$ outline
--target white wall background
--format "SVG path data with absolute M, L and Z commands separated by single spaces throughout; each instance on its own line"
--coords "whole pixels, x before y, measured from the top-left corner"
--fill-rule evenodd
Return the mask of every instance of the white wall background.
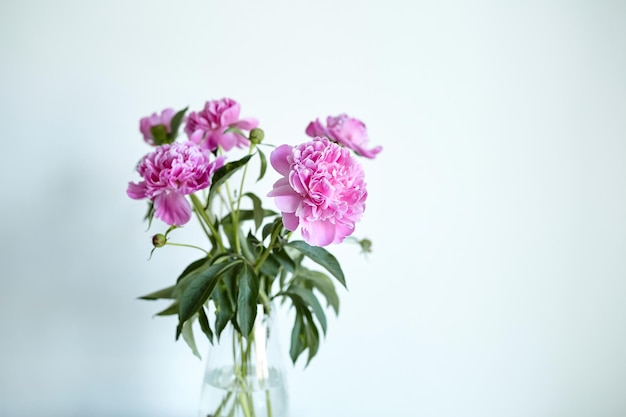
M 244 116 L 258 116 L 271 143 L 302 142 L 308 120 L 345 111 L 367 122 L 372 143 L 385 146 L 377 161 L 365 161 L 370 194 L 368 211 L 356 234 L 372 238 L 375 252 L 365 260 L 350 245 L 331 249 L 342 261 L 349 283 L 339 320 L 333 320 L 320 353 L 307 370 L 298 365 L 291 374 L 292 416 L 422 416 L 426 417 L 577 416 L 626 416 L 626 3 L 618 1 L 272 1 L 11 1 L 0 3 L 0 123 L 2 135 L 0 213 L 0 416 L 194 416 L 203 367 L 183 343 L 173 342 L 174 320 L 151 318 L 160 306 L 134 298 L 168 284 L 195 254 L 173 249 L 145 262 L 151 245 L 141 219 L 146 205 L 126 198 L 125 189 L 137 160 L 147 150 L 138 132 L 138 118 L 167 106 L 200 108 L 205 100 L 229 95 L 242 103 Z

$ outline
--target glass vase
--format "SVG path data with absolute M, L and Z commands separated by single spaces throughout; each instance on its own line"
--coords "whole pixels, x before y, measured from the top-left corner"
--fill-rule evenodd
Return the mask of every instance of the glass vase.
M 219 341 L 209 348 L 204 379 L 202 386 L 199 417 L 289 417 L 285 361 L 280 352 L 280 341 L 273 307 L 267 313 L 262 305 L 258 305 L 256 318 L 252 332 L 248 338 L 243 338 L 229 323 L 222 333 Z

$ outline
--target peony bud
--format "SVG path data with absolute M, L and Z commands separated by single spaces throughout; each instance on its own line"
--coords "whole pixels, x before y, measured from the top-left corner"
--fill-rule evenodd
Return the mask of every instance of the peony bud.
M 152 238 L 152 242 L 155 248 L 162 247 L 166 244 L 167 240 L 166 236 L 160 233 L 155 235 Z
M 358 241 L 361 247 L 362 253 L 371 253 L 372 251 L 372 241 L 366 238 L 365 238 Z
M 255 128 L 250 131 L 249 138 L 252 144 L 259 144 L 263 141 L 264 137 L 264 131 L 259 128 Z

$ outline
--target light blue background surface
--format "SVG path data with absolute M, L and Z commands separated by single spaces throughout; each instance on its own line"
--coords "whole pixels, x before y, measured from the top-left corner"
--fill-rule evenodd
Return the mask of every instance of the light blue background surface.
M 172 248 L 145 262 L 151 246 L 142 219 L 146 205 L 125 197 L 126 182 L 137 179 L 132 167 L 147 149 L 138 132 L 139 117 L 168 106 L 200 108 L 205 100 L 229 96 L 242 103 L 242 116 L 258 116 L 270 142 L 298 144 L 310 119 L 346 112 L 367 122 L 372 144 L 385 146 L 378 159 L 365 162 L 370 195 L 367 212 L 356 233 L 374 240 L 374 252 L 365 260 L 352 245 L 331 248 L 344 265 L 350 291 L 341 293 L 342 309 L 316 359 L 305 372 L 299 364 L 290 374 L 293 417 L 386 416 L 463 417 L 626 416 L 626 3 L 617 1 L 571 2 L 274 1 L 120 1 L 67 1 L 3 1 L 0 5 L 0 123 L 2 127 L 0 230 L 1 283 L 0 301 L 0 416 L 95 416 L 195 417 L 203 366 L 182 343 L 173 343 L 175 320 L 151 318 L 160 306 L 134 298 L 169 284 L 195 253 Z

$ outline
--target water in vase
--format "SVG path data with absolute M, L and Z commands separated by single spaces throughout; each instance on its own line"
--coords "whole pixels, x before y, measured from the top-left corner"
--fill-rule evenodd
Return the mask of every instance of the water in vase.
M 199 417 L 288 417 L 288 403 L 286 385 L 283 375 L 277 370 L 269 367 L 265 372 L 257 373 L 257 369 L 253 367 L 247 370 L 245 377 L 235 375 L 232 367 L 224 367 L 212 370 L 206 374 L 203 384 Z

